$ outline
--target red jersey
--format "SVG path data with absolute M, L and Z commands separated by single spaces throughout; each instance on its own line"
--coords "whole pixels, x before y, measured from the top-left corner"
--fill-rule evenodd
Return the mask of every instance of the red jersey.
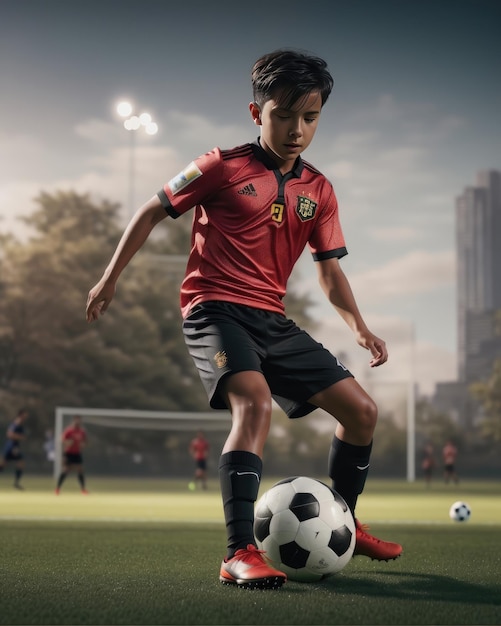
M 209 448 L 209 444 L 207 440 L 202 438 L 197 437 L 191 441 L 190 448 L 192 454 L 196 460 L 201 460 L 206 459 L 208 454 Z
M 176 218 L 194 207 L 191 247 L 186 273 L 181 288 L 181 308 L 183 317 L 187 316 L 191 308 L 201 302 L 213 300 L 227 301 L 284 314 L 283 298 L 286 292 L 287 282 L 296 262 L 307 244 L 316 261 L 347 255 L 347 251 L 339 220 L 337 200 L 331 183 L 317 170 L 298 156 L 293 171 L 282 175 L 271 158 L 256 141 L 226 151 L 217 148 L 199 157 L 163 187 L 158 195 L 169 216 Z
M 63 443 L 68 442 L 68 445 L 63 447 L 65 452 L 71 454 L 80 454 L 81 452 L 82 443 L 86 443 L 87 437 L 86 432 L 81 426 L 77 427 L 70 425 L 63 432 L 62 439 Z
M 449 443 L 444 446 L 442 454 L 443 454 L 443 459 L 445 464 L 450 464 L 450 465 L 454 464 L 457 456 L 457 448 L 453 444 Z

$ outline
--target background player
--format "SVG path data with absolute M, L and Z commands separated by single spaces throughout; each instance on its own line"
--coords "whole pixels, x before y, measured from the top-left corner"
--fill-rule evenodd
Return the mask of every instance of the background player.
M 358 344 L 371 353 L 369 365 L 376 368 L 388 359 L 385 342 L 367 329 L 339 260 L 347 253 L 340 223 L 336 196 L 330 182 L 300 156 L 314 138 L 322 109 L 332 89 L 333 80 L 323 59 L 297 51 L 279 50 L 258 59 L 251 70 L 253 101 L 248 105 L 252 121 L 261 130 L 258 140 L 227 150 L 216 148 L 194 160 L 136 213 L 128 225 L 103 276 L 88 294 L 86 315 L 89 322 L 99 319 L 114 296 L 118 277 L 158 223 L 168 215 L 174 219 L 194 208 L 191 250 L 181 291 L 184 338 L 205 386 L 212 408 L 229 408 L 233 422 L 220 459 L 219 472 L 227 535 L 227 553 L 220 567 L 220 582 L 254 589 L 279 587 L 286 579 L 285 574 L 271 567 L 257 549 L 253 531 L 254 505 L 259 492 L 264 446 L 270 429 L 273 397 L 291 419 L 301 417 L 320 407 L 336 418 L 337 424 L 328 459 L 328 471 L 335 487 L 353 511 L 367 478 L 378 407 L 339 360 L 285 315 L 283 300 L 292 269 L 307 245 L 310 249 L 325 296 L 351 329 Z M 355 553 L 383 561 L 400 556 L 402 546 L 374 538 L 357 519 Z
M 425 445 L 423 450 L 423 454 L 421 464 L 421 468 L 422 468 L 426 486 L 430 487 L 431 485 L 433 473 L 435 466 L 435 460 L 434 447 L 432 442 L 428 441 Z
M 24 423 L 30 413 L 22 407 L 13 421 L 8 427 L 6 435 L 6 440 L 3 451 L 3 455 L 0 459 L 0 471 L 4 470 L 5 464 L 12 461 L 15 465 L 15 477 L 14 488 L 21 490 L 23 489 L 20 483 L 21 478 L 23 474 L 25 466 L 23 454 L 21 450 L 21 443 L 25 438 Z
M 443 463 L 444 473 L 444 480 L 446 484 L 452 480 L 456 485 L 459 481 L 458 475 L 456 469 L 456 465 L 458 450 L 456 446 L 453 441 L 449 439 L 443 447 L 442 452 Z
M 87 434 L 81 423 L 81 417 L 77 415 L 73 417 L 73 422 L 64 430 L 62 435 L 63 451 L 63 468 L 57 483 L 56 492 L 57 496 L 60 492 L 62 485 L 70 471 L 74 470 L 76 471 L 82 494 L 88 494 L 85 485 L 85 479 L 83 467 L 83 463 L 82 450 L 85 446 L 87 442 Z
M 207 462 L 210 446 L 208 440 L 207 440 L 203 431 L 198 431 L 196 437 L 191 440 L 189 448 L 190 453 L 195 462 L 195 466 L 194 483 L 199 482 L 205 491 L 207 488 Z

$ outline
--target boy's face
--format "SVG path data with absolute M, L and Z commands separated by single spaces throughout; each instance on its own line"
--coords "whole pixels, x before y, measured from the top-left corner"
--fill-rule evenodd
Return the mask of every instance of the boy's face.
M 284 108 L 278 99 L 267 100 L 261 108 L 255 103 L 250 103 L 249 108 L 254 122 L 261 127 L 261 143 L 263 148 L 276 160 L 280 170 L 284 173 L 291 169 L 295 160 L 311 143 L 317 128 L 322 106 L 321 96 L 319 92 L 312 92 L 298 101 L 289 109 Z

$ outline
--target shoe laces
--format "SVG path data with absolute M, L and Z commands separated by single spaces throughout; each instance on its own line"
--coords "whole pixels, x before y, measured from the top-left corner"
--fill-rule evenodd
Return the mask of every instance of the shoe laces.
M 369 525 L 360 523 L 357 519 L 356 526 L 356 530 L 358 530 L 360 534 L 364 535 L 364 538 L 376 543 L 381 543 L 381 540 L 375 537 L 367 532 L 370 528 Z
M 248 544 L 247 548 L 242 548 L 238 550 L 235 554 L 235 556 L 243 558 L 247 563 L 258 564 L 262 564 L 265 560 L 265 551 L 259 549 L 252 544 Z

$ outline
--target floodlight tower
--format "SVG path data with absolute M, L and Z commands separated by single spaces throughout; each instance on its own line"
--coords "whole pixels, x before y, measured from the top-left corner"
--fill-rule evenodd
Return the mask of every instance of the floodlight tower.
M 134 112 L 134 106 L 128 101 L 120 101 L 116 108 L 118 115 L 124 119 L 123 125 L 126 130 L 130 132 L 129 176 L 129 196 L 128 200 L 129 208 L 129 216 L 131 217 L 136 209 L 135 204 L 135 170 L 136 132 L 143 129 L 146 134 L 151 135 L 155 135 L 158 131 L 158 126 L 153 120 L 151 115 L 147 112 L 143 112 L 138 115 Z

